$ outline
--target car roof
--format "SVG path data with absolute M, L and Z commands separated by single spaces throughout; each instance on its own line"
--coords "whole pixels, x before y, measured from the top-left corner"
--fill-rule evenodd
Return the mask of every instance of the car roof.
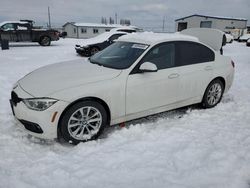
M 136 43 L 140 43 L 150 45 L 159 43 L 163 42 L 176 41 L 188 41 L 199 42 L 198 38 L 191 36 L 178 33 L 159 33 L 147 32 L 144 32 L 140 33 L 134 33 L 122 36 L 116 41 L 132 42 Z
M 123 30 L 127 30 L 136 31 L 136 29 L 131 27 L 127 27 L 125 26 L 123 27 L 119 27 L 111 29 L 110 31 L 116 31 Z
M 115 34 L 125 34 L 123 35 L 129 34 L 127 32 L 117 31 L 107 31 L 109 32 L 105 32 L 98 35 L 92 38 L 89 39 L 97 38 L 96 39 L 98 38 L 99 40 L 99 38 L 102 39 L 103 39 L 104 42 L 107 38 L 108 38 Z

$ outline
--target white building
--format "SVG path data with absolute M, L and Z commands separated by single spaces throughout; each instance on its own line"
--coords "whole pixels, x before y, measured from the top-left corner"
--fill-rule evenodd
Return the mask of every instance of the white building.
M 218 29 L 225 32 L 232 32 L 235 30 L 240 30 L 242 33 L 247 27 L 247 19 L 242 18 L 238 18 L 222 17 L 210 16 L 194 14 L 195 15 L 192 15 L 175 20 L 176 24 L 176 31 L 180 31 L 189 28 L 213 28 Z
M 105 32 L 109 31 L 114 28 L 119 27 L 123 27 L 122 25 L 116 24 L 105 24 L 87 23 L 83 23 L 67 22 L 67 23 L 63 25 L 63 31 L 67 32 L 67 37 L 72 38 L 90 38 L 98 35 Z

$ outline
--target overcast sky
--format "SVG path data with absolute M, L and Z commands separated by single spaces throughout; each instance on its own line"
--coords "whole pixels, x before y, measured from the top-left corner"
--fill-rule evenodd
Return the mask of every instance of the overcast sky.
M 80 22 L 93 22 L 100 23 L 102 15 L 107 18 L 112 17 L 115 19 L 115 12 L 118 16 L 118 20 L 121 18 L 126 18 L 131 20 L 132 24 L 147 29 L 161 30 L 163 23 L 163 17 L 166 16 L 165 28 L 169 31 L 174 31 L 174 20 L 186 16 L 193 14 L 200 14 L 216 16 L 223 16 L 250 19 L 250 0 L 0 0 L 0 21 L 26 19 L 33 19 L 38 24 L 45 24 L 48 22 L 47 7 L 50 6 L 52 25 L 59 26 L 69 21 Z M 248 23 L 250 25 L 249 20 Z

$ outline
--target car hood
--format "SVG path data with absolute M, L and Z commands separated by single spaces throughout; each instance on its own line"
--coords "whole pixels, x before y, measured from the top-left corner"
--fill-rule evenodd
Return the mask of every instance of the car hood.
M 114 34 L 128 34 L 125 32 L 118 32 L 114 31 L 116 32 L 105 32 L 101 34 L 96 36 L 96 37 L 91 38 L 82 40 L 81 43 L 82 44 L 77 44 L 84 47 L 96 44 L 105 42 L 106 41 Z
M 20 80 L 18 82 L 22 89 L 30 94 L 35 97 L 47 97 L 54 93 L 62 90 L 71 88 L 86 84 L 92 83 L 105 80 L 111 79 L 116 77 L 122 72 L 119 70 L 108 68 L 91 63 L 87 60 L 81 60 L 77 60 L 73 61 L 58 63 L 40 68 L 30 73 L 24 77 Z
M 85 39 L 82 41 L 81 42 L 80 46 L 87 46 L 95 44 L 101 43 L 107 40 L 109 40 L 107 39 L 111 36 L 110 32 L 107 32 L 103 33 L 95 37 L 89 39 Z
M 81 43 L 80 45 L 78 44 L 76 45 L 78 45 L 82 47 L 86 47 L 96 44 L 102 43 L 106 40 L 104 39 L 86 39 L 82 42 Z

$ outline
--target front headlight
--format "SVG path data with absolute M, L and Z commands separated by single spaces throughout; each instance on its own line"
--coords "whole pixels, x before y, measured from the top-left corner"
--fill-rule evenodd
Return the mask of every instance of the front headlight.
M 22 100 L 26 106 L 30 109 L 38 111 L 43 111 L 47 109 L 58 101 L 58 100 L 47 98 L 35 98 L 33 99 L 24 99 Z

